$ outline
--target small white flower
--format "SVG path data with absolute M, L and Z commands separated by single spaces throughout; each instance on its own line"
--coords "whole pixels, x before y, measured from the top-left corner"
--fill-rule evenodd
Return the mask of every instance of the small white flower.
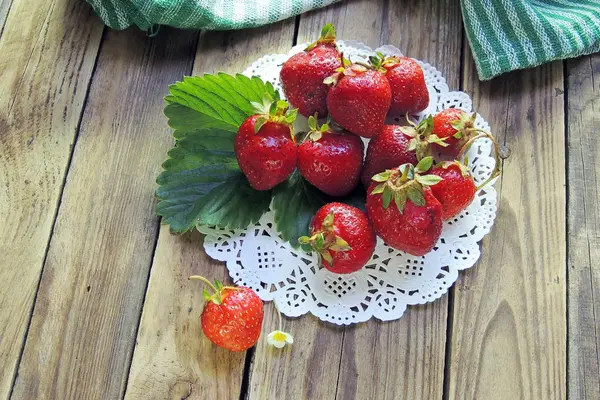
M 291 334 L 284 332 L 280 330 L 275 330 L 268 335 L 267 340 L 268 344 L 273 346 L 277 348 L 283 348 L 287 344 L 293 344 L 293 337 Z

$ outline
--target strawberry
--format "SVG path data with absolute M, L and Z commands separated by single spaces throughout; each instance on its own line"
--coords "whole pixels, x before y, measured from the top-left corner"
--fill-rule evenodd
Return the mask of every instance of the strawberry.
M 412 164 L 404 164 L 396 169 L 388 170 L 373 177 L 373 181 L 368 190 L 366 205 L 368 215 L 376 232 L 388 245 L 397 249 L 416 256 L 422 256 L 432 250 L 441 235 L 442 225 L 442 207 L 440 203 L 434 196 L 429 186 L 434 185 L 440 181 L 440 177 L 432 175 L 420 175 L 431 167 L 433 161 L 432 157 L 426 157 L 419 162 L 415 168 Z
M 339 125 L 357 135 L 370 138 L 376 136 L 381 132 L 391 101 L 391 90 L 389 82 L 380 71 L 370 69 L 362 65 L 355 64 L 349 65 L 341 56 L 345 67 L 340 68 L 335 74 L 325 79 L 325 83 L 332 85 L 327 98 L 327 104 L 330 115 Z
M 201 280 L 215 292 L 211 296 L 205 288 L 203 293 L 207 301 L 201 316 L 201 322 L 202 330 L 209 340 L 218 346 L 228 350 L 237 352 L 244 351 L 255 345 L 260 335 L 264 313 L 262 301 L 253 290 L 246 287 L 225 287 L 216 280 L 214 285 L 204 277 L 192 275 L 189 279 Z
M 377 55 L 370 57 L 370 62 L 375 68 L 382 69 L 390 84 L 392 96 L 390 111 L 395 114 L 417 113 L 424 110 L 429 105 L 429 95 L 422 68 L 414 59 L 406 57 L 386 57 L 381 53 L 377 53 Z
M 437 146 L 437 150 L 454 158 L 456 158 L 461 149 L 477 129 L 474 128 L 476 113 L 471 115 L 460 109 L 456 108 L 449 108 L 441 111 L 433 117 L 433 129 L 432 133 L 441 139 L 447 146 L 443 147 Z
M 297 149 L 291 125 L 296 116 L 296 110 L 289 110 L 287 102 L 280 100 L 267 104 L 271 99 L 266 99 L 266 103 L 262 106 L 254 103 L 255 108 L 263 110 L 263 114 L 256 114 L 247 118 L 240 127 L 234 141 L 234 149 L 240 168 L 248 179 L 251 186 L 257 190 L 267 190 L 286 180 L 296 167 L 297 157 Z
M 443 162 L 432 168 L 431 173 L 443 179 L 440 182 L 432 186 L 431 190 L 436 199 L 442 204 L 442 219 L 447 220 L 451 219 L 465 209 L 475 199 L 476 187 L 471 171 L 463 164 L 455 161 L 453 162 Z
M 362 183 L 366 188 L 371 182 L 371 178 L 376 174 L 406 163 L 415 164 L 425 157 L 431 155 L 431 143 L 437 143 L 441 146 L 446 146 L 439 138 L 431 133 L 433 125 L 433 120 L 430 115 L 418 124 L 415 124 L 409 120 L 410 126 L 403 126 L 385 125 L 381 133 L 369 142 L 362 175 Z
M 350 193 L 359 183 L 364 147 L 362 140 L 357 136 L 344 131 L 338 132 L 331 131 L 328 124 L 324 124 L 318 129 L 316 118 L 311 116 L 308 121 L 311 130 L 304 141 L 298 146 L 298 168 L 302 176 L 313 185 L 325 193 L 334 196 L 344 196 Z
M 343 274 L 350 273 L 360 270 L 370 259 L 376 246 L 376 236 L 368 219 L 364 213 L 356 207 L 334 202 L 327 204 L 319 209 L 312 220 L 310 230 L 311 237 L 305 236 L 298 239 L 301 244 L 310 244 L 319 253 L 321 264 L 327 269 L 335 273 Z
M 448 162 L 443 162 L 433 167 L 430 173 L 443 179 L 440 182 L 430 187 L 434 195 L 440 202 L 442 206 L 442 219 L 447 220 L 451 219 L 469 206 L 475 197 L 476 192 L 496 177 L 501 173 L 501 164 L 499 156 L 498 145 L 492 135 L 486 132 L 478 135 L 470 139 L 458 155 L 460 159 L 463 155 L 477 139 L 486 137 L 492 140 L 494 146 L 496 162 L 495 169 L 487 180 L 477 187 L 472 174 L 468 166 L 468 158 L 465 158 L 464 163 L 458 161 Z
M 369 141 L 361 179 L 364 186 L 368 187 L 373 176 L 379 173 L 406 163 L 415 164 L 417 163 L 416 151 L 408 149 L 412 137 L 404 133 L 402 127 L 393 125 L 385 125 L 380 134 Z
M 335 40 L 336 36 L 335 29 L 331 24 L 327 24 L 322 30 L 320 39 L 309 46 L 302 52 L 291 57 L 283 64 L 280 74 L 280 80 L 286 97 L 293 106 L 298 108 L 301 115 L 308 116 L 317 113 L 321 116 L 326 116 L 328 111 L 326 101 L 329 88 L 323 82 L 325 78 L 332 75 L 336 70 L 342 66 L 338 49 Z

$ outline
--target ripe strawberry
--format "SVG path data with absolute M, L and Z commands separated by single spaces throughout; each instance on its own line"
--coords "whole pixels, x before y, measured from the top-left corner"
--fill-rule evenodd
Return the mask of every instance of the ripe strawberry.
M 429 186 L 434 185 L 442 179 L 437 176 L 429 175 L 420 175 L 430 168 L 433 161 L 432 157 L 426 157 L 415 167 L 411 164 L 405 164 L 396 169 L 386 171 L 373 177 L 374 181 L 368 189 L 366 206 L 368 215 L 376 232 L 388 245 L 397 249 L 416 256 L 422 256 L 432 250 L 441 235 L 442 225 L 442 207 L 439 201 L 433 195 Z
M 368 187 L 373 176 L 379 173 L 406 163 L 417 164 L 417 156 L 415 150 L 409 150 L 409 144 L 412 138 L 410 135 L 403 132 L 403 127 L 392 125 L 385 125 L 380 134 L 369 141 L 361 179 L 364 186 Z
M 463 155 L 477 139 L 485 137 L 492 140 L 494 146 L 496 162 L 495 169 L 487 180 L 480 185 L 476 187 L 474 179 L 468 166 L 468 160 L 466 157 L 464 163 L 458 161 L 448 162 L 443 162 L 433 167 L 430 173 L 443 179 L 440 182 L 432 186 L 431 190 L 434 195 L 441 203 L 443 212 L 442 219 L 447 220 L 451 219 L 469 206 L 475 197 L 476 192 L 496 177 L 501 173 L 501 162 L 499 157 L 498 144 L 490 133 L 485 132 L 470 139 L 458 155 L 460 159 Z
M 448 145 L 446 147 L 436 146 L 439 151 L 452 157 L 456 158 L 462 147 L 466 143 L 476 130 L 474 127 L 476 113 L 471 115 L 460 109 L 456 108 L 449 108 L 441 111 L 433 117 L 433 129 L 432 133 L 441 139 Z
M 443 162 L 432 168 L 431 173 L 443 179 L 440 182 L 432 186 L 431 190 L 436 199 L 442 204 L 442 219 L 447 220 L 451 219 L 469 206 L 475 197 L 476 187 L 473 177 L 468 168 L 463 164 L 456 161 L 452 162 Z
M 284 63 L 280 73 L 280 80 L 286 97 L 292 106 L 297 107 L 301 115 L 308 116 L 317 113 L 321 116 L 326 116 L 328 112 L 326 100 L 329 87 L 323 83 L 325 78 L 334 74 L 336 70 L 342 66 L 338 49 L 335 42 L 336 36 L 335 29 L 331 24 L 327 24 L 322 30 L 319 40 L 307 47 L 304 51 L 293 56 Z
M 385 57 L 382 53 L 377 53 L 377 55 L 370 58 L 371 64 L 378 69 L 382 68 L 390 84 L 392 93 L 392 99 L 390 108 L 390 112 L 396 114 L 417 113 L 427 108 L 429 101 L 429 95 L 422 68 L 414 59 L 406 57 Z
M 351 273 L 359 270 L 370 260 L 376 245 L 376 237 L 370 222 L 362 211 L 355 207 L 340 203 L 329 203 L 319 209 L 311 221 L 310 237 L 306 236 L 299 238 L 299 242 L 303 244 L 311 244 L 320 255 L 321 264 L 330 271 L 341 274 Z
M 330 115 L 339 125 L 357 135 L 370 138 L 376 136 L 381 132 L 391 101 L 391 91 L 390 84 L 381 72 L 367 68 L 361 65 L 353 64 L 339 69 L 334 75 L 325 79 L 325 83 L 333 85 L 329 91 L 327 102 Z M 348 64 L 344 59 L 344 64 Z
M 246 350 L 256 344 L 260 335 L 264 313 L 263 308 L 263 303 L 253 290 L 246 287 L 225 287 L 216 280 L 214 285 L 204 277 L 198 276 L 192 276 L 188 279 L 196 279 L 201 280 L 215 292 L 211 296 L 205 288 L 204 296 L 207 301 L 201 316 L 201 328 L 209 340 L 218 346 L 228 350 L 237 352 Z
M 271 104 L 268 112 L 261 114 L 256 114 L 247 118 L 240 127 L 234 141 L 234 149 L 240 168 L 248 179 L 251 186 L 257 190 L 267 190 L 286 180 L 296 167 L 297 157 L 297 149 L 291 126 L 296 116 L 296 110 L 289 110 L 287 102 L 280 100 Z
M 331 131 L 328 124 L 324 124 L 319 129 L 315 118 L 311 116 L 308 122 L 311 130 L 304 141 L 298 147 L 298 168 L 302 176 L 321 191 L 332 196 L 344 196 L 350 193 L 359 183 L 364 146 L 362 140 L 357 136 L 344 131 L 338 132 Z

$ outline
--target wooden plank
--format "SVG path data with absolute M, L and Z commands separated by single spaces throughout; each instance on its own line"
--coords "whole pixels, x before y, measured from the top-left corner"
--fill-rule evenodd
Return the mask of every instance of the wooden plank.
M 187 277 L 192 274 L 225 280 L 228 275 L 225 266 L 208 258 L 201 247 L 202 239 L 198 234 L 178 236 L 172 236 L 165 227 L 160 235 L 143 312 L 126 395 L 127 399 L 160 399 L 169 398 L 206 399 L 233 399 L 239 397 L 245 358 L 243 354 L 235 354 L 216 348 L 201 333 L 199 319 L 204 301 L 202 297 L 202 287 L 197 282 L 187 283 Z M 287 51 L 293 42 L 294 20 L 289 20 L 258 29 L 230 32 L 206 32 L 201 34 L 193 74 L 212 73 L 219 71 L 233 73 L 243 71 L 250 63 L 265 54 Z M 167 127 L 164 119 L 160 125 Z
M 472 96 L 475 109 L 486 118 L 496 136 L 512 150 L 512 155 L 505 161 L 502 179 L 496 186 L 499 191 L 498 216 L 491 233 L 483 240 L 481 261 L 475 267 L 466 271 L 456 285 L 451 340 L 448 399 L 564 399 L 566 395 L 566 267 L 564 105 L 562 64 L 557 62 L 534 69 L 511 73 L 490 82 L 479 82 L 467 47 L 464 79 L 465 91 Z
M 568 174 L 567 178 L 568 198 L 568 306 L 569 358 L 568 385 L 570 398 L 583 400 L 600 399 L 600 198 L 599 194 L 600 180 L 600 103 L 598 99 L 600 88 L 594 81 L 600 80 L 600 55 L 595 55 L 567 61 L 568 117 Z
M 165 29 L 156 38 L 148 38 L 145 32 L 132 29 L 123 32 L 109 31 L 103 44 L 54 230 L 47 257 L 30 328 L 12 396 L 17 399 L 49 398 L 66 399 L 116 399 L 123 395 L 158 228 L 158 220 L 154 213 L 154 182 L 165 154 L 172 140 L 162 114 L 163 98 L 169 84 L 190 71 L 198 33 Z
M 3 20 L 11 2 L 5 0 L 0 5 L 0 29 L 4 26 L 0 42 L 0 219 L 2 223 L 0 233 L 0 398 L 6 398 L 10 392 L 32 310 L 35 295 L 68 163 L 102 34 L 103 26 L 92 14 L 90 6 L 78 0 L 59 0 L 52 2 L 44 0 L 15 0 L 5 26 Z

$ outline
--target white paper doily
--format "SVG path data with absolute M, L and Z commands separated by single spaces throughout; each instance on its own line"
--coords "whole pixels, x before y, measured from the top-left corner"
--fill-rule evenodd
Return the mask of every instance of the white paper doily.
M 473 266 L 480 256 L 479 242 L 490 230 L 496 215 L 497 193 L 491 184 L 478 192 L 472 204 L 453 220 L 444 223 L 442 234 L 434 250 L 422 257 L 408 255 L 387 246 L 379 238 L 375 252 L 368 264 L 358 272 L 346 275 L 338 275 L 319 267 L 317 256 L 294 249 L 279 237 L 273 221 L 273 212 L 268 211 L 254 227 L 235 231 L 199 226 L 199 230 L 205 234 L 204 247 L 209 256 L 226 263 L 230 275 L 236 284 L 252 288 L 264 301 L 275 301 L 282 314 L 293 317 L 310 312 L 322 320 L 342 325 L 365 321 L 373 317 L 383 320 L 400 319 L 408 305 L 423 304 L 441 297 L 456 280 L 459 271 Z M 443 76 L 431 65 L 418 61 L 423 68 L 430 95 L 430 106 L 415 117 L 419 119 L 447 108 L 454 107 L 472 112 L 472 101 L 464 92 L 450 92 Z M 290 56 L 303 50 L 307 44 L 294 46 L 288 54 L 275 54 L 262 57 L 243 72 L 246 76 L 257 76 L 272 83 L 283 95 L 279 80 L 280 67 Z M 477 141 L 467 154 L 476 183 L 483 182 L 494 170 L 494 162 L 491 141 L 484 139 Z M 349 41 L 337 41 L 344 55 L 354 61 L 365 60 L 375 52 L 360 42 Z M 397 48 L 387 45 L 376 50 L 388 55 L 402 55 Z M 476 126 L 489 131 L 489 125 L 478 115 Z

